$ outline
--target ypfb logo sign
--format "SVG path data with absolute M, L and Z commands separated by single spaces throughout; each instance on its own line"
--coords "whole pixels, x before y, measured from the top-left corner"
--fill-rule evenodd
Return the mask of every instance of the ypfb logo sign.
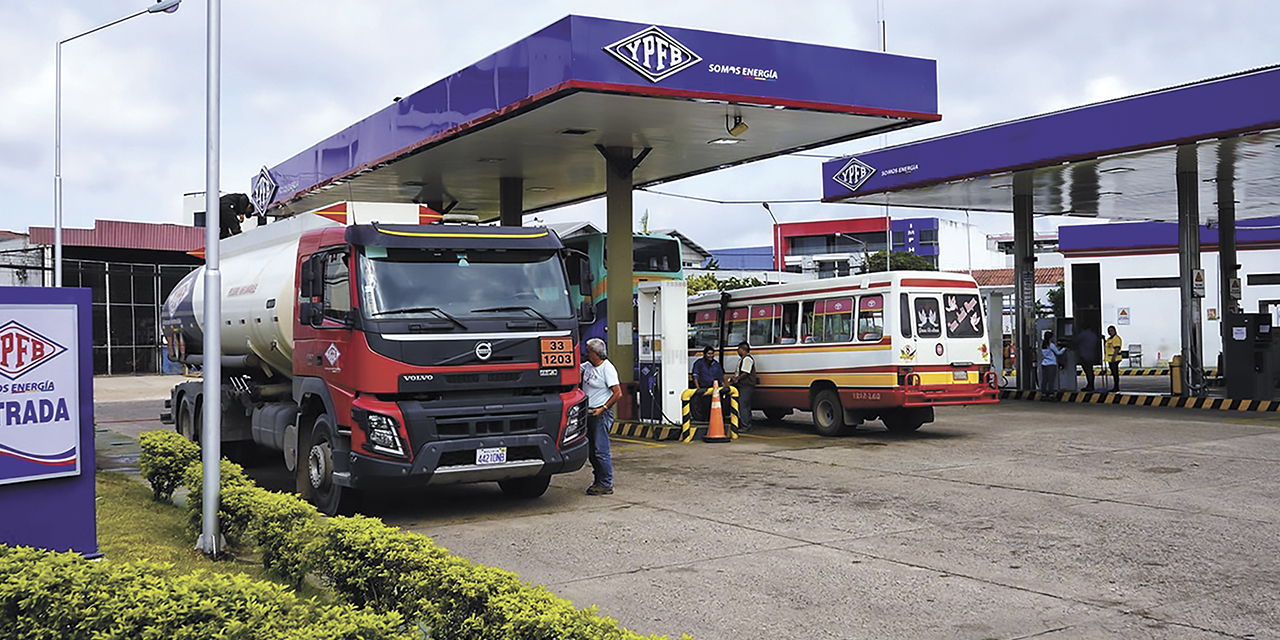
M 15 321 L 11 321 L 0 327 L 0 375 L 13 381 L 64 352 L 66 348 Z
M 852 158 L 832 177 L 835 181 L 848 188 L 852 191 L 856 191 L 870 178 L 876 173 L 877 170 L 856 158 Z
M 656 26 L 652 26 L 607 46 L 604 50 L 651 82 L 656 83 L 672 75 L 697 64 L 702 58 Z

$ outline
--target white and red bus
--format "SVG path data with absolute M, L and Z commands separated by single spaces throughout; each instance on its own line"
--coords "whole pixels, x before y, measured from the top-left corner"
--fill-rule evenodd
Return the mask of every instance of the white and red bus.
M 968 275 L 936 272 L 894 271 L 700 294 L 689 299 L 689 355 L 691 364 L 707 345 L 721 350 L 725 372 L 732 373 L 737 365 L 736 345 L 743 341 L 750 343 L 760 379 L 751 404 L 775 421 L 797 409 L 811 411 L 817 432 L 830 436 L 878 417 L 890 431 L 908 432 L 934 420 L 934 406 L 997 403 L 998 381 L 987 340 L 983 308 L 976 282 Z

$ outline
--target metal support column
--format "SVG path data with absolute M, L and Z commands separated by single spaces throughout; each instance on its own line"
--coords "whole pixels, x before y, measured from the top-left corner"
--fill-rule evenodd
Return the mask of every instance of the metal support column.
M 620 383 L 634 382 L 635 355 L 633 340 L 634 319 L 633 282 L 633 176 L 635 170 L 652 149 L 647 148 L 634 158 L 631 147 L 607 147 L 596 145 L 607 163 L 606 199 L 607 227 L 606 231 L 607 311 L 608 350 L 610 359 L 618 371 Z
M 1217 190 L 1218 241 L 1220 285 L 1220 306 L 1223 318 L 1228 314 L 1242 312 L 1239 298 L 1233 290 L 1232 281 L 1238 277 L 1239 268 L 1236 243 L 1236 205 L 1234 188 L 1236 152 L 1236 138 L 1220 142 L 1215 182 Z M 1222 342 L 1225 346 L 1228 337 L 1228 324 L 1225 320 L 1220 323 L 1222 331 Z
M 1203 279 L 1196 285 L 1195 278 L 1200 269 L 1200 253 L 1198 191 L 1197 146 L 1193 143 L 1179 145 L 1176 158 L 1176 181 L 1178 205 L 1179 261 L 1181 315 L 1182 395 L 1187 396 L 1204 394 L 1202 349 L 1201 300 L 1196 290 L 1204 287 Z
M 1035 333 L 1035 270 L 1033 204 L 1033 174 L 1029 171 L 1014 173 L 1013 206 L 1014 230 L 1015 322 L 1015 359 L 1018 390 L 1029 391 L 1036 389 L 1035 363 L 1039 360 L 1039 341 Z
M 500 224 L 504 226 L 522 226 L 523 218 L 523 178 L 519 177 L 500 177 L 499 201 Z

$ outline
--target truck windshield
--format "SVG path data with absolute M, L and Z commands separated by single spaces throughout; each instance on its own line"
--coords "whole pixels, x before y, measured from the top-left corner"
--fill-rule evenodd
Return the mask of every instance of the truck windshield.
M 473 316 L 493 317 L 495 308 L 510 309 L 512 315 L 529 316 L 525 309 L 532 310 L 534 315 L 552 318 L 567 318 L 573 315 L 564 271 L 556 253 L 548 251 L 452 250 L 367 247 L 359 258 L 361 305 L 365 316 L 383 318 L 402 316 L 444 316 L 450 318 Z

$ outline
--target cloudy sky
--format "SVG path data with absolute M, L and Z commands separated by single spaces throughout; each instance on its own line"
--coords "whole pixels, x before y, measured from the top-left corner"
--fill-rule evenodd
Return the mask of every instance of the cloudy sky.
M 700 29 L 842 47 L 879 50 L 878 17 L 886 19 L 888 52 L 937 60 L 941 122 L 889 135 L 893 144 L 1235 72 L 1280 62 L 1280 3 L 1273 0 L 954 0 L 749 0 L 733 3 L 681 0 L 606 3 L 575 0 L 475 0 L 453 3 L 412 0 L 222 0 L 222 57 L 221 184 L 224 192 L 246 191 L 258 167 L 275 165 L 384 106 L 393 98 L 418 90 L 570 14 Z M 95 218 L 180 223 L 182 193 L 203 191 L 205 183 L 205 0 L 185 0 L 177 13 L 141 16 L 63 45 L 62 162 L 65 226 L 92 227 Z M 0 229 L 24 232 L 31 226 L 51 226 L 53 214 L 56 42 L 146 8 L 149 0 L 0 0 Z M 749 201 L 753 204 L 706 204 L 638 192 L 635 214 L 650 213 L 650 228 L 677 227 L 706 248 L 764 245 L 770 242 L 770 219 L 758 202 L 818 199 L 822 157 L 784 157 L 663 185 L 660 190 L 723 201 Z M 872 208 L 829 204 L 774 204 L 773 211 L 781 222 L 884 214 Z M 545 221 L 589 220 L 603 224 L 602 200 L 541 214 Z M 825 148 L 817 153 L 840 155 L 883 146 L 885 136 Z M 996 232 L 1012 232 L 1007 217 L 974 215 L 975 221 Z

